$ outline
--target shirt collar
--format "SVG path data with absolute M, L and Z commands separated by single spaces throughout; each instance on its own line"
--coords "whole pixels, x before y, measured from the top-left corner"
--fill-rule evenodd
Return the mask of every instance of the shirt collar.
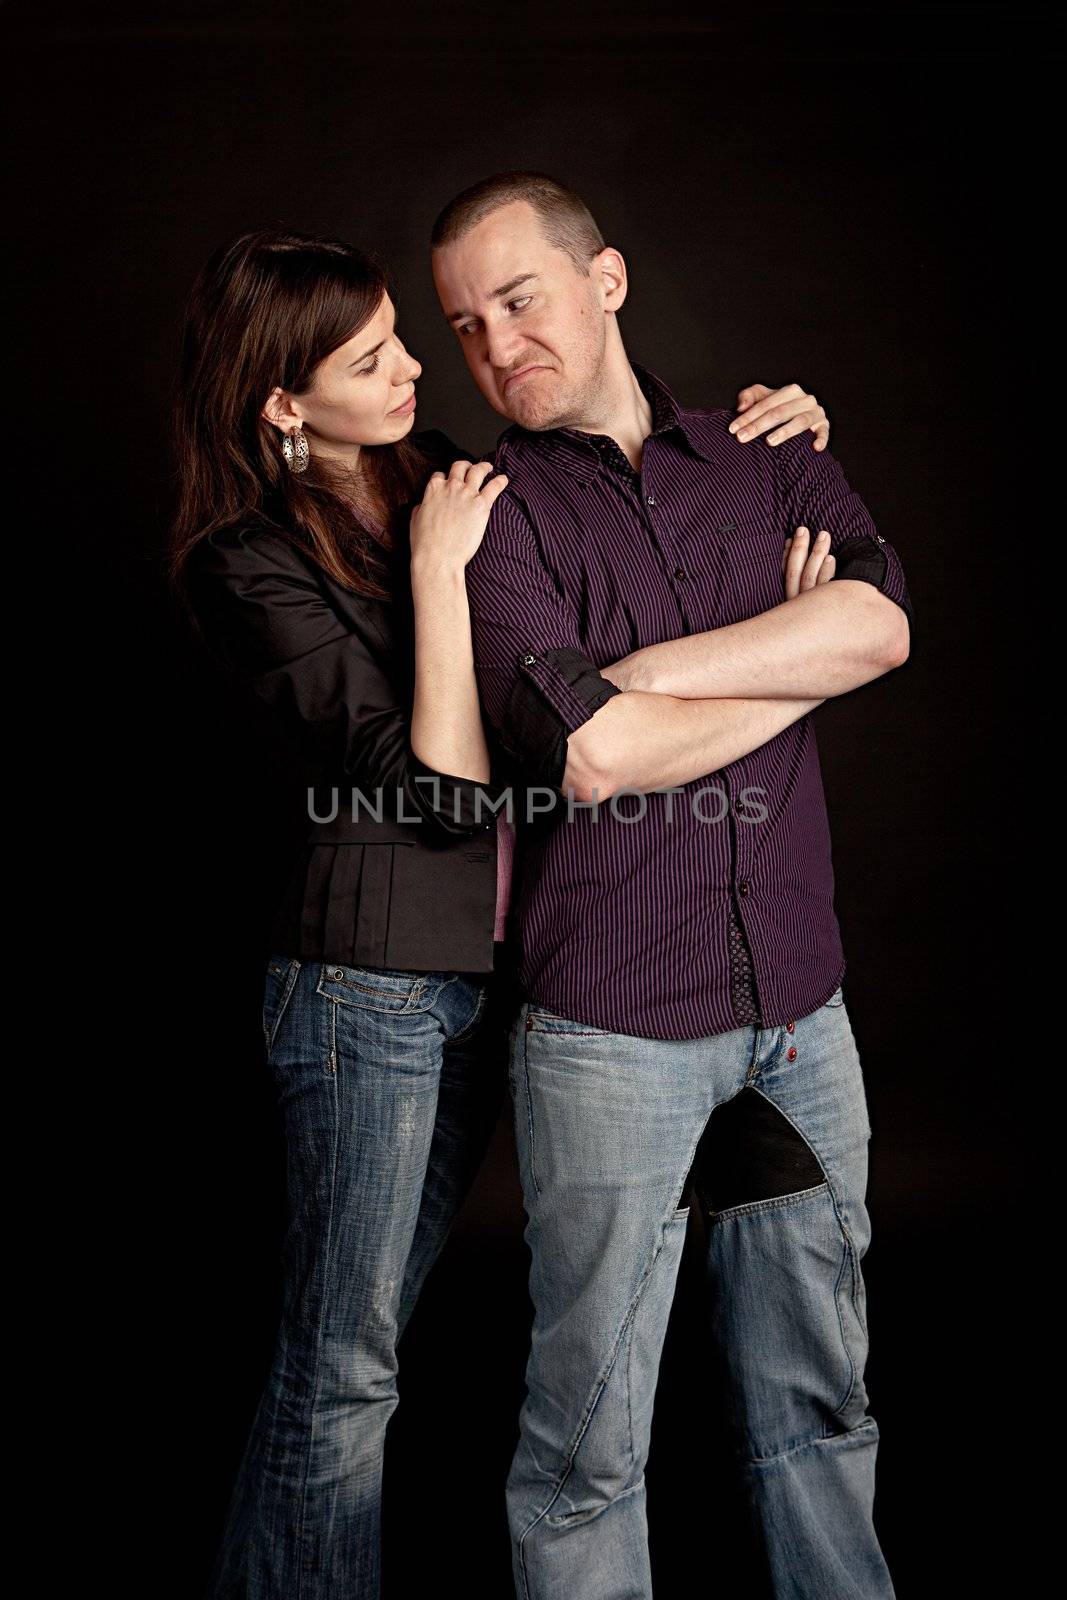
M 506 446 L 528 443 L 541 452 L 566 465 L 572 475 L 585 481 L 593 477 L 603 466 L 600 454 L 590 435 L 578 429 L 560 428 L 537 432 L 514 425 L 501 436 L 500 445 Z M 649 438 L 676 432 L 696 455 L 705 461 L 711 458 L 698 426 L 696 414 L 679 407 L 668 387 L 652 372 L 635 362 L 630 364 L 652 409 L 652 426 Z

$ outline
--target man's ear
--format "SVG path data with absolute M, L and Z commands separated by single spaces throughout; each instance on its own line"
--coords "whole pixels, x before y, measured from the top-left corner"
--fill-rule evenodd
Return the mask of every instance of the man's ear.
M 289 432 L 293 426 L 302 420 L 299 410 L 294 406 L 290 396 L 277 385 L 271 392 L 261 411 L 263 418 L 284 434 Z
M 627 271 L 624 259 L 618 250 L 609 246 L 595 256 L 591 264 L 591 272 L 601 291 L 605 311 L 618 311 L 625 300 L 628 286 Z

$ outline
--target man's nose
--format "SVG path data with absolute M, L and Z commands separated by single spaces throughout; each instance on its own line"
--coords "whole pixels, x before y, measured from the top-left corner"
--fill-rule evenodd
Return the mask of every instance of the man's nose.
M 517 329 L 504 324 L 486 330 L 486 356 L 490 365 L 499 372 L 503 371 L 513 366 L 523 347 L 523 337 Z

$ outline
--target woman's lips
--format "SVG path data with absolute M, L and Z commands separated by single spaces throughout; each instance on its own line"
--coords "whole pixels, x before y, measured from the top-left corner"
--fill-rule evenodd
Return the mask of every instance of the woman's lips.
M 415 409 L 416 401 L 416 397 L 414 393 L 403 404 L 393 409 L 389 414 L 396 416 L 405 416 L 411 413 Z

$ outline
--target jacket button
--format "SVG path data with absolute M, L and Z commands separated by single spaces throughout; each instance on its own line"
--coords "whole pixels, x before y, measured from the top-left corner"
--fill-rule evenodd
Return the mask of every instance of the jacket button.
M 796 1047 L 790 1047 L 787 1053 L 787 1059 L 791 1061 L 795 1060 L 798 1053 Z

